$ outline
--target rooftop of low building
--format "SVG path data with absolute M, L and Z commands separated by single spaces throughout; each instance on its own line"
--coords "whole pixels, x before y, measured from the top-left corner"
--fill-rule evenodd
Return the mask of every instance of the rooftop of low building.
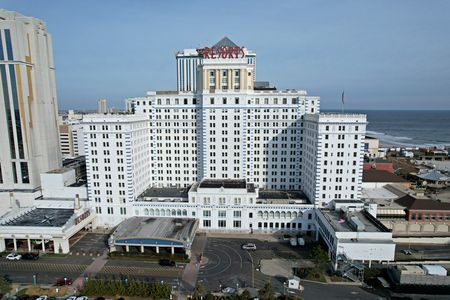
M 219 188 L 228 189 L 245 189 L 250 193 L 254 193 L 255 191 L 255 187 L 253 183 L 247 183 L 245 179 L 203 179 L 199 184 L 197 188 L 211 188 L 215 189 Z
M 395 203 L 404 207 L 409 210 L 434 211 L 450 211 L 450 203 L 446 202 L 442 202 L 438 200 L 435 200 L 427 198 L 418 198 L 408 194 L 400 198 L 395 200 Z
M 196 219 L 177 218 L 166 218 L 144 217 L 133 217 L 125 220 L 119 224 L 113 234 L 115 240 L 131 238 L 135 239 L 140 238 L 169 239 L 184 242 L 188 241 L 196 229 L 197 221 Z
M 153 199 L 157 200 L 157 198 L 183 198 L 187 199 L 188 198 L 188 194 L 190 187 L 149 187 L 148 189 L 143 192 L 140 196 L 139 195 L 137 201 L 152 201 Z
M 344 212 L 340 210 L 320 210 L 329 222 L 336 232 L 358 232 L 350 223 L 346 218 L 346 216 Z M 389 232 L 389 230 L 380 222 L 366 211 L 362 210 L 363 211 L 356 211 L 350 212 L 348 216 L 357 217 L 360 222 L 364 225 L 364 230 L 361 230 L 361 232 Z
M 372 169 L 368 169 L 363 171 L 363 182 L 390 182 L 405 183 L 410 182 L 405 179 L 399 176 L 389 172 L 381 170 Z
M 258 191 L 257 202 L 265 204 L 306 204 L 311 203 L 307 197 L 303 192 L 298 190 L 294 191 L 284 190 L 269 190 L 259 189 Z
M 35 208 L 27 211 L 23 214 L 19 214 L 18 217 L 8 220 L 0 226 L 21 226 L 44 227 L 60 227 L 64 225 L 70 218 L 74 213 L 74 209 L 40 208 Z

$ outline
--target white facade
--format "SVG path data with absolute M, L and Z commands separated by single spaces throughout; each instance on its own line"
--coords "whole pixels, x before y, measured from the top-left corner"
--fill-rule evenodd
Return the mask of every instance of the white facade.
M 30 205 L 33 199 L 39 194 L 38 189 L 40 185 L 40 173 L 61 167 L 61 156 L 58 137 L 57 108 L 54 67 L 51 38 L 43 21 L 30 17 L 26 17 L 15 12 L 0 10 L 0 90 L 0 143 L 2 147 L 0 153 L 0 209 L 17 201 L 22 205 Z
M 152 169 L 151 185 L 161 187 L 190 185 L 205 178 L 218 179 L 245 179 L 261 188 L 299 190 L 301 186 L 303 123 L 300 118 L 306 113 L 316 113 L 319 109 L 319 98 L 310 96 L 304 91 L 248 91 L 195 95 L 188 93 L 170 93 L 156 92 L 141 98 L 135 98 L 136 114 L 145 114 L 150 116 L 152 149 L 151 153 Z
M 295 194 L 283 199 L 271 199 L 270 195 L 277 192 L 266 194 L 262 191 L 255 189 L 253 184 L 245 184 L 244 180 L 239 181 L 245 186 L 231 188 L 220 186 L 220 180 L 207 180 L 194 184 L 184 196 L 171 195 L 160 196 L 150 193 L 145 193 L 133 203 L 134 215 L 141 216 L 188 218 L 199 218 L 199 229 L 203 231 L 209 231 L 257 233 L 283 233 L 306 232 L 315 231 L 314 218 L 314 205 L 309 204 L 307 200 L 300 197 L 295 198 Z M 203 187 L 204 182 L 218 182 L 218 186 L 210 187 Z M 157 188 L 155 190 L 165 190 L 165 188 Z M 225 180 L 229 182 L 233 180 Z
M 332 200 L 337 199 L 360 199 L 362 191 L 362 177 L 363 167 L 364 141 L 366 126 L 366 116 L 357 114 L 330 114 L 314 114 L 306 115 L 304 119 L 304 126 L 305 130 L 304 141 L 304 167 L 302 175 L 303 190 L 310 199 L 314 199 L 316 204 L 320 207 L 327 207 Z
M 150 180 L 150 150 L 149 121 L 147 116 L 129 115 L 85 115 L 83 119 L 84 143 L 86 158 L 86 166 L 88 186 L 88 196 L 98 216 L 97 221 L 99 225 L 113 226 L 132 215 L 129 206 L 147 187 Z

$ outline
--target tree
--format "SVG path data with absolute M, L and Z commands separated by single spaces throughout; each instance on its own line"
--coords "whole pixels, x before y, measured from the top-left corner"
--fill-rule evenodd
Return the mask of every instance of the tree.
M 271 283 L 269 281 L 264 287 L 264 288 L 258 291 L 259 297 L 264 300 L 274 300 L 275 298 L 275 291 Z
M 9 281 L 4 277 L 0 277 L 0 298 L 5 294 L 10 292 L 11 288 L 11 285 Z
M 194 289 L 193 294 L 193 298 L 195 299 L 199 299 L 203 296 L 204 296 L 205 291 L 203 285 L 201 283 L 197 283 Z
M 327 251 L 325 251 L 320 245 L 316 245 L 318 246 L 313 247 L 310 253 L 310 258 L 311 258 L 317 261 L 316 262 L 320 263 L 327 262 L 329 261 L 329 257 Z
M 251 299 L 251 295 L 249 291 L 246 288 L 241 294 L 239 298 L 241 300 L 249 300 Z

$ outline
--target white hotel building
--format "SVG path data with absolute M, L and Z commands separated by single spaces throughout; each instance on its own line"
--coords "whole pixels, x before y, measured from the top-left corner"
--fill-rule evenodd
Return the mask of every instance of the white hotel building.
M 107 194 L 115 184 L 109 177 L 124 175 L 130 188 L 136 184 L 137 177 L 129 178 L 124 169 L 116 174 L 111 174 L 113 168 L 116 173 L 116 152 L 112 148 L 105 157 L 103 152 L 109 150 L 99 148 L 102 135 L 100 125 L 111 130 L 129 122 L 129 116 L 119 115 L 84 118 L 85 143 L 88 165 L 89 194 L 100 212 L 98 222 L 107 226 L 114 226 L 123 219 L 119 207 L 125 207 L 128 215 L 200 218 L 200 229 L 253 231 L 314 230 L 314 208 L 325 206 L 334 199 L 359 199 L 362 170 L 362 146 L 366 120 L 364 115 L 320 114 L 320 97 L 310 96 L 303 90 L 280 90 L 255 87 L 255 54 L 244 48 L 237 47 L 230 39 L 225 38 L 211 48 L 200 49 L 196 52 L 199 59 L 195 69 L 197 90 L 164 91 L 148 92 L 146 96 L 126 100 L 134 106 L 135 116 L 144 127 L 148 126 L 149 159 L 143 162 L 148 173 L 147 190 L 140 195 L 137 191 L 121 200 L 111 200 L 118 206 L 109 211 L 100 207 L 110 201 Z M 178 84 L 191 80 L 192 76 L 179 71 Z M 327 176 L 326 193 L 317 194 L 317 190 L 322 188 L 322 178 Z M 132 142 L 130 152 L 139 151 Z M 97 129 L 97 135 L 92 135 L 89 128 Z M 181 57 L 179 52 L 176 57 L 179 65 Z M 93 143 L 98 143 L 91 149 L 87 148 Z M 340 175 L 336 183 L 334 174 Z M 325 130 L 331 131 L 325 136 Z M 321 158 L 328 155 L 328 159 Z

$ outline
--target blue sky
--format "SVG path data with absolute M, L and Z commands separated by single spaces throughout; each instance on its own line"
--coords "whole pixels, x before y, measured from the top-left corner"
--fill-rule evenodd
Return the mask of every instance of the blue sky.
M 346 109 L 450 109 L 450 1 L 442 0 L 424 1 L 366 1 L 362 0 L 334 1 L 159 1 L 115 0 L 41 1 L 3 0 L 0 7 L 44 20 L 52 36 L 56 69 L 59 109 L 94 109 L 98 98 L 106 98 L 109 106 L 124 107 L 124 98 L 144 95 L 147 90 L 176 89 L 176 67 L 174 53 L 183 48 L 210 46 L 225 36 L 257 53 L 257 80 L 269 80 L 279 88 L 291 88 L 306 89 L 310 95 L 320 96 L 323 109 L 340 108 L 340 94 L 345 90 Z

